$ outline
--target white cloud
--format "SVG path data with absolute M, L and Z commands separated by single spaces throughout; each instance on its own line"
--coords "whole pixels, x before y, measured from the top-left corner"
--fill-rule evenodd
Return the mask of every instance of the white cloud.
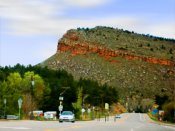
M 111 0 L 63 0 L 65 1 L 67 5 L 76 6 L 84 8 L 85 7 L 93 7 L 97 6 L 102 5 L 110 1 Z
M 7 19 L 9 24 L 7 25 L 9 29 L 7 33 L 18 35 L 59 35 L 61 38 L 61 35 L 71 28 L 84 27 L 94 27 L 99 25 L 104 26 L 108 26 L 122 28 L 126 30 L 134 31 L 139 33 L 143 33 L 160 36 L 167 37 L 175 38 L 174 23 L 168 24 L 170 23 L 158 23 L 160 24 L 153 23 L 149 23 L 147 19 L 144 19 L 139 16 L 135 17 L 127 16 L 111 16 L 103 18 L 97 16 L 96 18 L 88 19 L 90 18 L 84 19 L 79 19 L 65 18 L 64 14 L 66 13 L 66 9 L 71 5 L 73 6 L 86 7 L 99 6 L 107 2 L 107 0 L 59 0 L 61 1 L 52 0 L 52 2 L 44 2 L 40 0 L 37 1 L 33 0 L 29 1 L 19 0 L 2 0 L 0 7 L 1 7 L 0 16 Z
M 163 37 L 168 38 L 174 38 L 175 40 L 175 23 L 169 22 L 165 23 L 161 23 L 154 25 L 151 26 L 149 30 L 151 33 L 151 34 L 155 34 L 154 35 Z
M 61 33 L 61 34 L 65 33 L 65 31 L 71 28 L 84 27 L 94 27 L 98 25 L 101 25 L 114 27 L 118 27 L 126 29 L 130 29 L 139 23 L 139 20 L 133 18 L 125 17 L 109 17 L 104 19 L 102 18 L 90 20 L 88 19 L 85 20 L 84 18 L 83 20 L 79 19 L 59 18 L 61 19 L 45 19 L 41 20 L 37 19 L 33 19 L 32 21 L 28 21 L 22 20 L 24 21 L 18 21 L 18 20 L 13 23 L 12 28 L 18 32 L 15 32 L 19 35 L 21 35 L 25 33 L 27 35 L 41 34 L 52 35 Z

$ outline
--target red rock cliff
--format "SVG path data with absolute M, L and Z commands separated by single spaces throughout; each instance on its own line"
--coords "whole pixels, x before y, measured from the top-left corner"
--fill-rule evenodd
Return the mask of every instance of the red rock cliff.
M 70 32 L 65 34 L 58 44 L 57 51 L 58 52 L 64 52 L 68 51 L 72 53 L 70 54 L 73 56 L 79 55 L 83 55 L 91 53 L 95 53 L 99 55 L 99 56 L 104 58 L 104 59 L 114 63 L 117 62 L 114 60 L 110 60 L 110 58 L 119 57 L 126 58 L 124 59 L 131 60 L 141 60 L 149 63 L 156 64 L 172 66 L 175 66 L 175 62 L 174 62 L 170 60 L 162 59 L 151 57 L 140 56 L 133 53 L 127 52 L 129 51 L 121 50 L 115 50 L 109 49 L 105 47 L 98 45 L 100 44 L 93 43 L 89 43 L 85 41 L 80 40 L 79 37 L 76 32 Z

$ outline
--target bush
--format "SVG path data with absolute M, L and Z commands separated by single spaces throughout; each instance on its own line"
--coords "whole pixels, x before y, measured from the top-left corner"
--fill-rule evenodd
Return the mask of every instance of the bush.
M 165 121 L 169 121 L 175 123 L 175 114 L 174 116 L 175 108 L 175 102 L 170 102 L 168 103 L 167 103 L 163 105 L 163 109 L 165 113 L 163 119 Z
M 154 104 L 154 100 L 152 99 L 146 98 L 148 99 L 142 99 L 140 104 L 141 108 L 141 111 L 145 113 L 149 111 L 148 110 L 152 108 Z

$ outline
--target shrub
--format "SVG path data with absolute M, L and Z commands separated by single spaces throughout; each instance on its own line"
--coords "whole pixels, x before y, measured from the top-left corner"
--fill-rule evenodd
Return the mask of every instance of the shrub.
M 146 99 L 142 99 L 140 104 L 141 106 L 141 111 L 144 112 L 148 112 L 148 110 L 152 108 L 154 104 L 154 100 L 148 98 Z
M 154 51 L 154 49 L 152 48 L 149 49 L 152 51 Z
M 167 103 L 163 105 L 163 109 L 165 113 L 163 119 L 163 120 L 168 121 L 175 123 L 175 113 L 174 115 L 175 109 L 175 102 L 173 101 L 168 103 Z
M 172 54 L 173 54 L 173 50 L 174 49 L 170 48 L 169 53 Z

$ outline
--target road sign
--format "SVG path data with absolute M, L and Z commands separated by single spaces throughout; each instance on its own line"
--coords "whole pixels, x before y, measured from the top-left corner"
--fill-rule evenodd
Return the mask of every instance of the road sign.
M 59 105 L 59 111 L 62 111 L 63 109 L 63 105 Z
M 91 111 L 90 107 L 89 109 L 88 107 L 88 113 L 92 112 Z
M 23 102 L 21 98 L 18 99 L 18 105 L 20 109 L 22 105 L 22 101 Z
M 63 101 L 64 98 L 62 97 L 64 96 L 60 96 L 59 99 L 61 101 Z
M 5 100 L 4 98 L 4 104 L 8 103 L 7 102 L 6 98 Z
M 158 114 L 159 110 L 158 109 L 154 109 L 152 112 L 153 115 Z
M 109 110 L 109 104 L 107 103 L 105 103 L 105 109 L 108 110 Z
M 82 111 L 83 114 L 85 111 L 85 109 L 83 107 L 81 111 Z

